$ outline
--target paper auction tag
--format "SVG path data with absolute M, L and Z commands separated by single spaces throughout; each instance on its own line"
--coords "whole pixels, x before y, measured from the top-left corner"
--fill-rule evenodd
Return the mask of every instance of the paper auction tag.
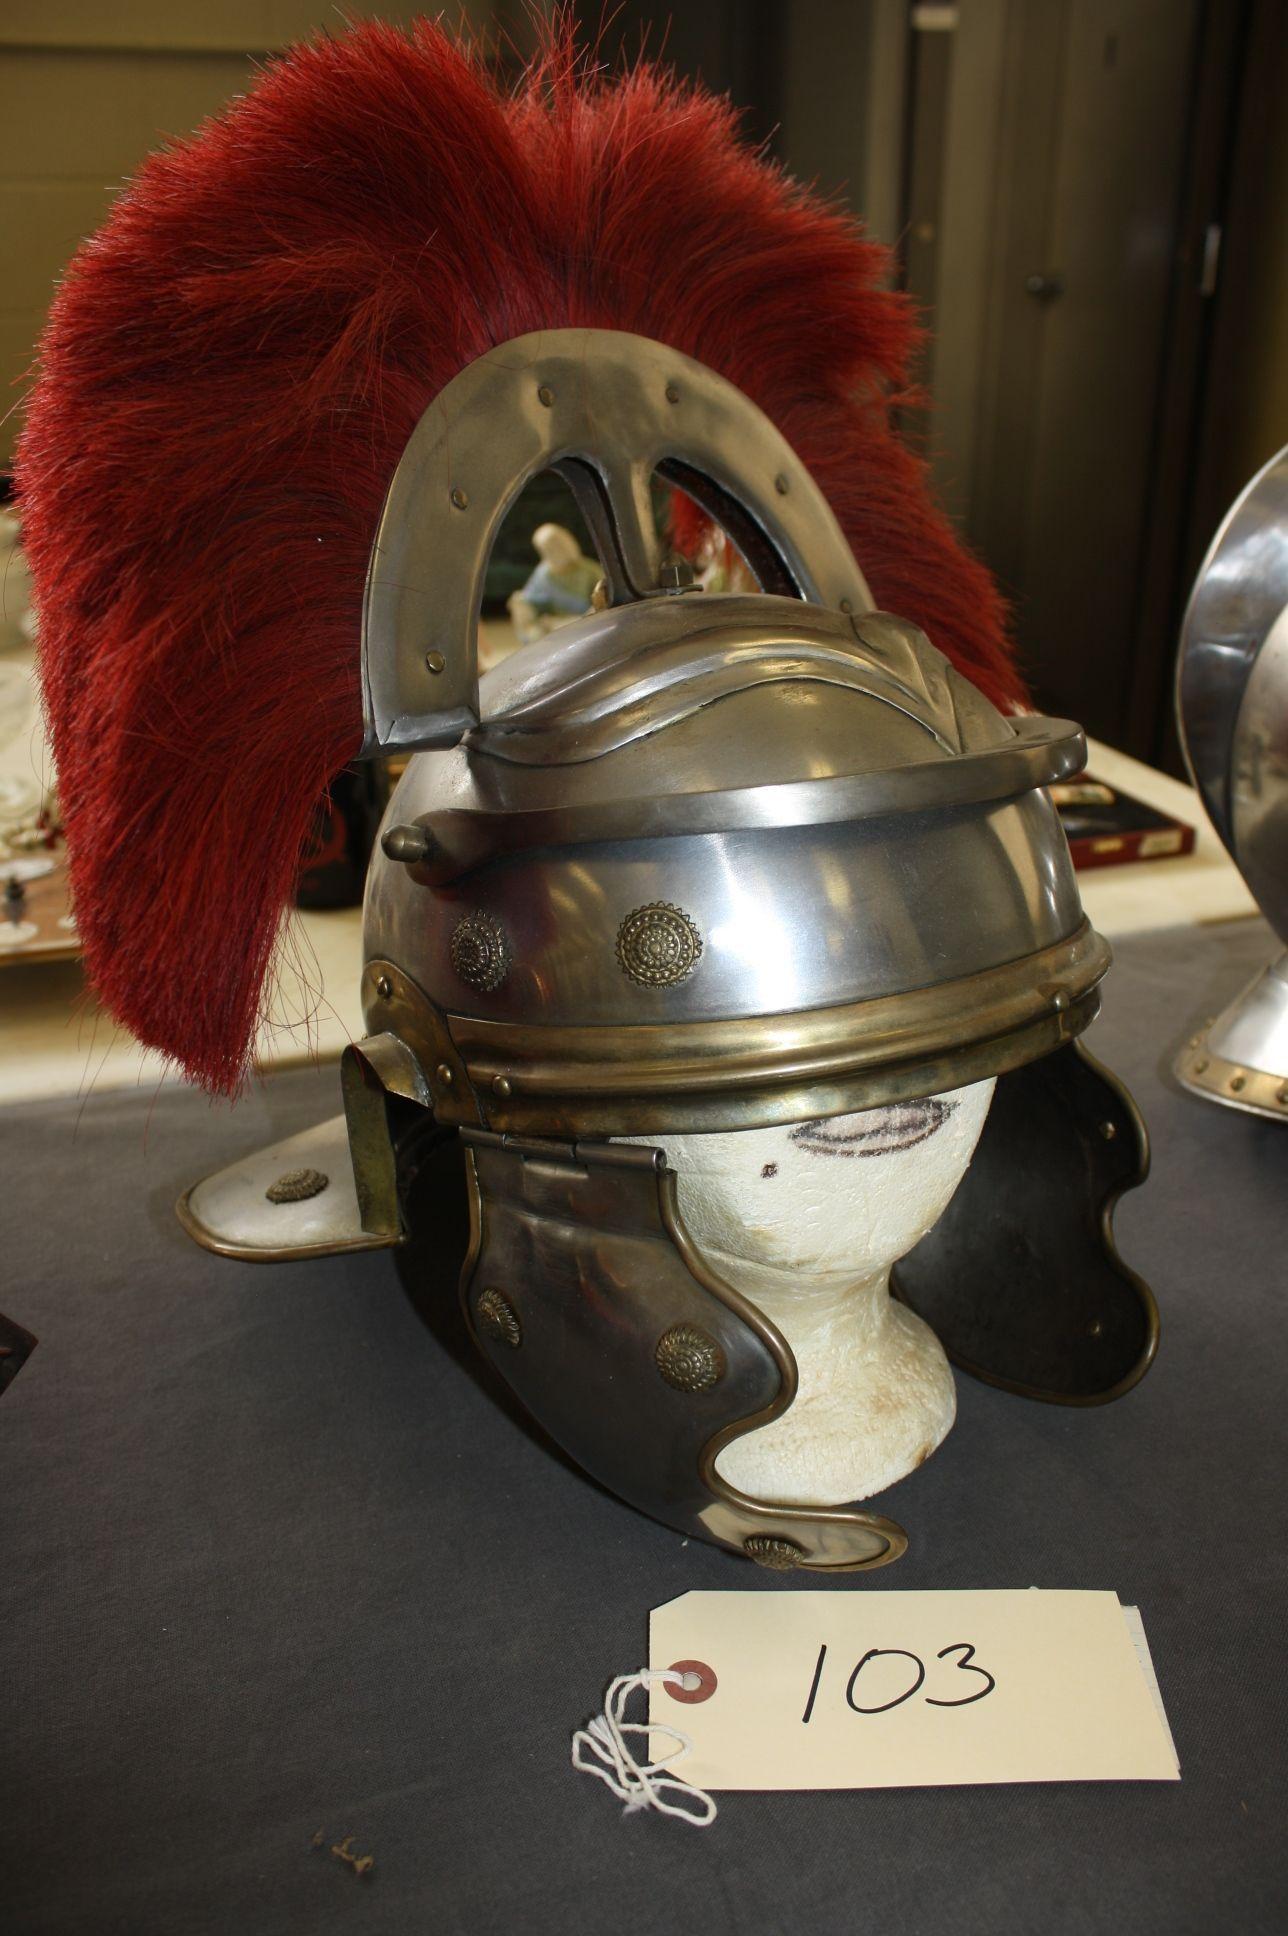
M 953 1591 L 690 1591 L 650 1614 L 650 1667 L 684 1666 L 689 1688 L 653 1687 L 649 1718 L 682 1730 L 695 1744 L 677 1771 L 703 1789 L 819 1789 L 1041 1781 L 1179 1779 L 1179 1768 L 1138 1619 L 1111 1591 Z

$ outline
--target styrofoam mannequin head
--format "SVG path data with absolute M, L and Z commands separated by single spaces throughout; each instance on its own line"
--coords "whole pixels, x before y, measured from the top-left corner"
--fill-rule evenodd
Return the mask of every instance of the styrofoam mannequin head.
M 759 1500 L 826 1506 L 868 1498 L 910 1473 L 943 1441 L 955 1418 L 955 1384 L 943 1350 L 929 1325 L 888 1295 L 889 1270 L 938 1221 L 969 1166 L 991 1102 L 995 1082 L 988 1080 L 936 1097 L 774 1129 L 624 1139 L 662 1146 L 676 1173 L 679 1210 L 688 1231 L 726 1279 L 758 1305 L 783 1333 L 797 1361 L 798 1395 L 783 1415 L 721 1449 L 717 1470 L 733 1485 Z
M 941 1216 L 969 1165 L 991 1101 L 995 1082 L 988 1080 L 935 1097 L 795 1125 L 744 1131 L 622 1139 L 661 1146 L 677 1173 L 679 1208 L 686 1227 L 702 1249 L 776 1269 L 863 1279 L 887 1269 L 910 1250 Z

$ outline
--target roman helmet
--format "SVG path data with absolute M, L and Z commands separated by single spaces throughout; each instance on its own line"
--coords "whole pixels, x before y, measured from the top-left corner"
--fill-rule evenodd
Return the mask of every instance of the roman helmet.
M 211 1250 L 265 1261 L 396 1246 L 408 1239 L 414 1152 L 448 1138 L 463 1154 L 472 1218 L 460 1289 L 472 1336 L 533 1415 L 594 1477 L 659 1520 L 773 1566 L 858 1570 L 897 1558 L 906 1536 L 878 1512 L 757 1502 L 720 1477 L 720 1448 L 791 1406 L 797 1369 L 782 1333 L 703 1256 L 679 1217 L 675 1177 L 650 1135 L 798 1123 L 1001 1078 L 974 1163 L 944 1218 L 900 1266 L 898 1290 L 966 1369 L 1032 1397 L 1088 1405 L 1127 1391 L 1151 1361 L 1158 1327 L 1152 1297 L 1112 1244 L 1112 1204 L 1145 1174 L 1145 1133 L 1129 1096 L 1081 1050 L 1110 953 L 1085 920 L 1048 784 L 1079 771 L 1086 747 L 1075 725 L 998 707 L 1021 696 L 988 579 L 952 538 L 889 424 L 881 370 L 907 356 L 910 320 L 852 229 L 735 147 L 724 109 L 645 73 L 614 85 L 557 64 L 504 104 L 438 30 L 365 29 L 274 70 L 241 110 L 241 143 L 206 132 L 244 196 L 235 226 L 205 150 L 145 183 L 55 317 L 25 463 L 53 642 L 46 672 L 91 966 L 118 1012 L 216 1086 L 239 1076 L 299 813 L 355 746 L 338 728 L 360 692 L 364 752 L 407 756 L 368 879 L 362 995 L 368 1034 L 344 1053 L 338 1117 L 204 1180 L 183 1198 L 181 1220 Z M 530 478 L 553 469 L 572 489 L 603 565 L 598 608 L 479 678 L 475 640 L 485 569 L 502 520 Z M 414 349 L 411 308 L 301 295 L 320 252 L 333 279 L 360 265 L 379 296 L 407 267 L 397 238 L 419 237 L 419 327 L 442 349 L 442 264 L 424 266 L 424 176 L 403 151 L 417 141 L 517 239 L 514 203 L 535 222 L 556 182 L 561 226 L 591 224 L 551 284 L 550 251 L 450 287 L 461 308 L 447 364 Z M 210 576 L 178 443 L 206 402 L 226 412 L 238 379 L 266 420 L 257 439 L 223 437 L 239 554 L 231 586 Z M 128 662 L 107 778 L 119 783 L 142 720 L 161 765 L 143 883 L 123 863 L 140 808 L 111 806 L 92 698 Z M 133 505 L 106 613 L 87 594 L 111 555 L 80 556 L 95 466 L 112 466 L 120 522 L 123 445 L 170 486 Z M 659 488 L 725 534 L 759 589 L 746 595 L 700 592 L 658 520 Z M 690 279 L 639 225 L 704 128 L 711 167 L 693 188 Z M 110 302 L 147 285 L 188 331 L 147 318 L 122 348 L 138 389 L 109 392 L 87 336 Z M 250 750 L 272 743 L 286 770 L 269 822 L 228 812 L 228 777 L 244 770 Z M 363 93 L 377 68 L 398 102 L 395 230 L 367 152 L 394 139 Z M 444 154 L 442 106 L 465 96 L 493 118 L 466 156 Z M 182 689 L 205 724 L 175 758 L 173 669 L 185 642 L 206 642 Z M 275 192 L 262 164 L 286 144 L 296 170 Z M 245 389 L 275 355 L 295 388 Z M 635 255 L 584 280 L 612 238 Z M 89 432 L 115 410 L 126 431 L 107 447 Z M 187 1001 L 155 971 L 185 961 Z M 197 878 L 221 899 L 217 946 Z M 269 228 L 282 249 L 273 266 L 255 247 Z M 52 461 L 75 444 L 72 480 Z M 753 214 L 758 252 L 738 253 Z

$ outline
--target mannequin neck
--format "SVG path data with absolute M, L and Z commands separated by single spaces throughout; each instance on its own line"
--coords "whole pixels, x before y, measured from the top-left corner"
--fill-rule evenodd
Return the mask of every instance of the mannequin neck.
M 718 1271 L 732 1286 L 752 1301 L 782 1332 L 793 1348 L 823 1332 L 832 1340 L 853 1345 L 877 1338 L 889 1316 L 889 1264 L 866 1276 L 841 1271 L 808 1273 L 798 1268 L 774 1266 L 711 1249 L 707 1254 Z

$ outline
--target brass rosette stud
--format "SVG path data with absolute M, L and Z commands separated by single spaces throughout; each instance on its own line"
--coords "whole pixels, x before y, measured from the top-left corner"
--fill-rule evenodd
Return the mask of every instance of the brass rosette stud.
M 703 951 L 702 937 L 694 922 L 681 908 L 659 901 L 635 909 L 621 922 L 616 939 L 616 956 L 624 974 L 639 986 L 670 987 L 684 980 L 694 969 Z
M 481 1292 L 475 1308 L 476 1320 L 481 1331 L 494 1341 L 516 1349 L 522 1342 L 522 1324 L 513 1303 L 500 1291 L 493 1287 L 487 1287 Z
M 778 1536 L 750 1535 L 744 1541 L 744 1552 L 748 1558 L 766 1569 L 776 1571 L 792 1571 L 804 1563 L 804 1551 L 795 1542 Z
M 480 993 L 493 992 L 503 983 L 511 964 L 511 950 L 504 929 L 491 915 L 475 912 L 464 917 L 453 930 L 449 945 L 450 959 L 455 972 L 465 984 Z
M 265 1198 L 276 1205 L 310 1200 L 328 1187 L 329 1179 L 326 1174 L 314 1168 L 299 1168 L 282 1173 L 265 1190 Z
M 690 1394 L 699 1394 L 712 1388 L 723 1376 L 726 1366 L 724 1354 L 717 1342 L 697 1326 L 680 1323 L 666 1331 L 658 1341 L 655 1351 L 655 1361 L 662 1378 L 675 1389 Z

